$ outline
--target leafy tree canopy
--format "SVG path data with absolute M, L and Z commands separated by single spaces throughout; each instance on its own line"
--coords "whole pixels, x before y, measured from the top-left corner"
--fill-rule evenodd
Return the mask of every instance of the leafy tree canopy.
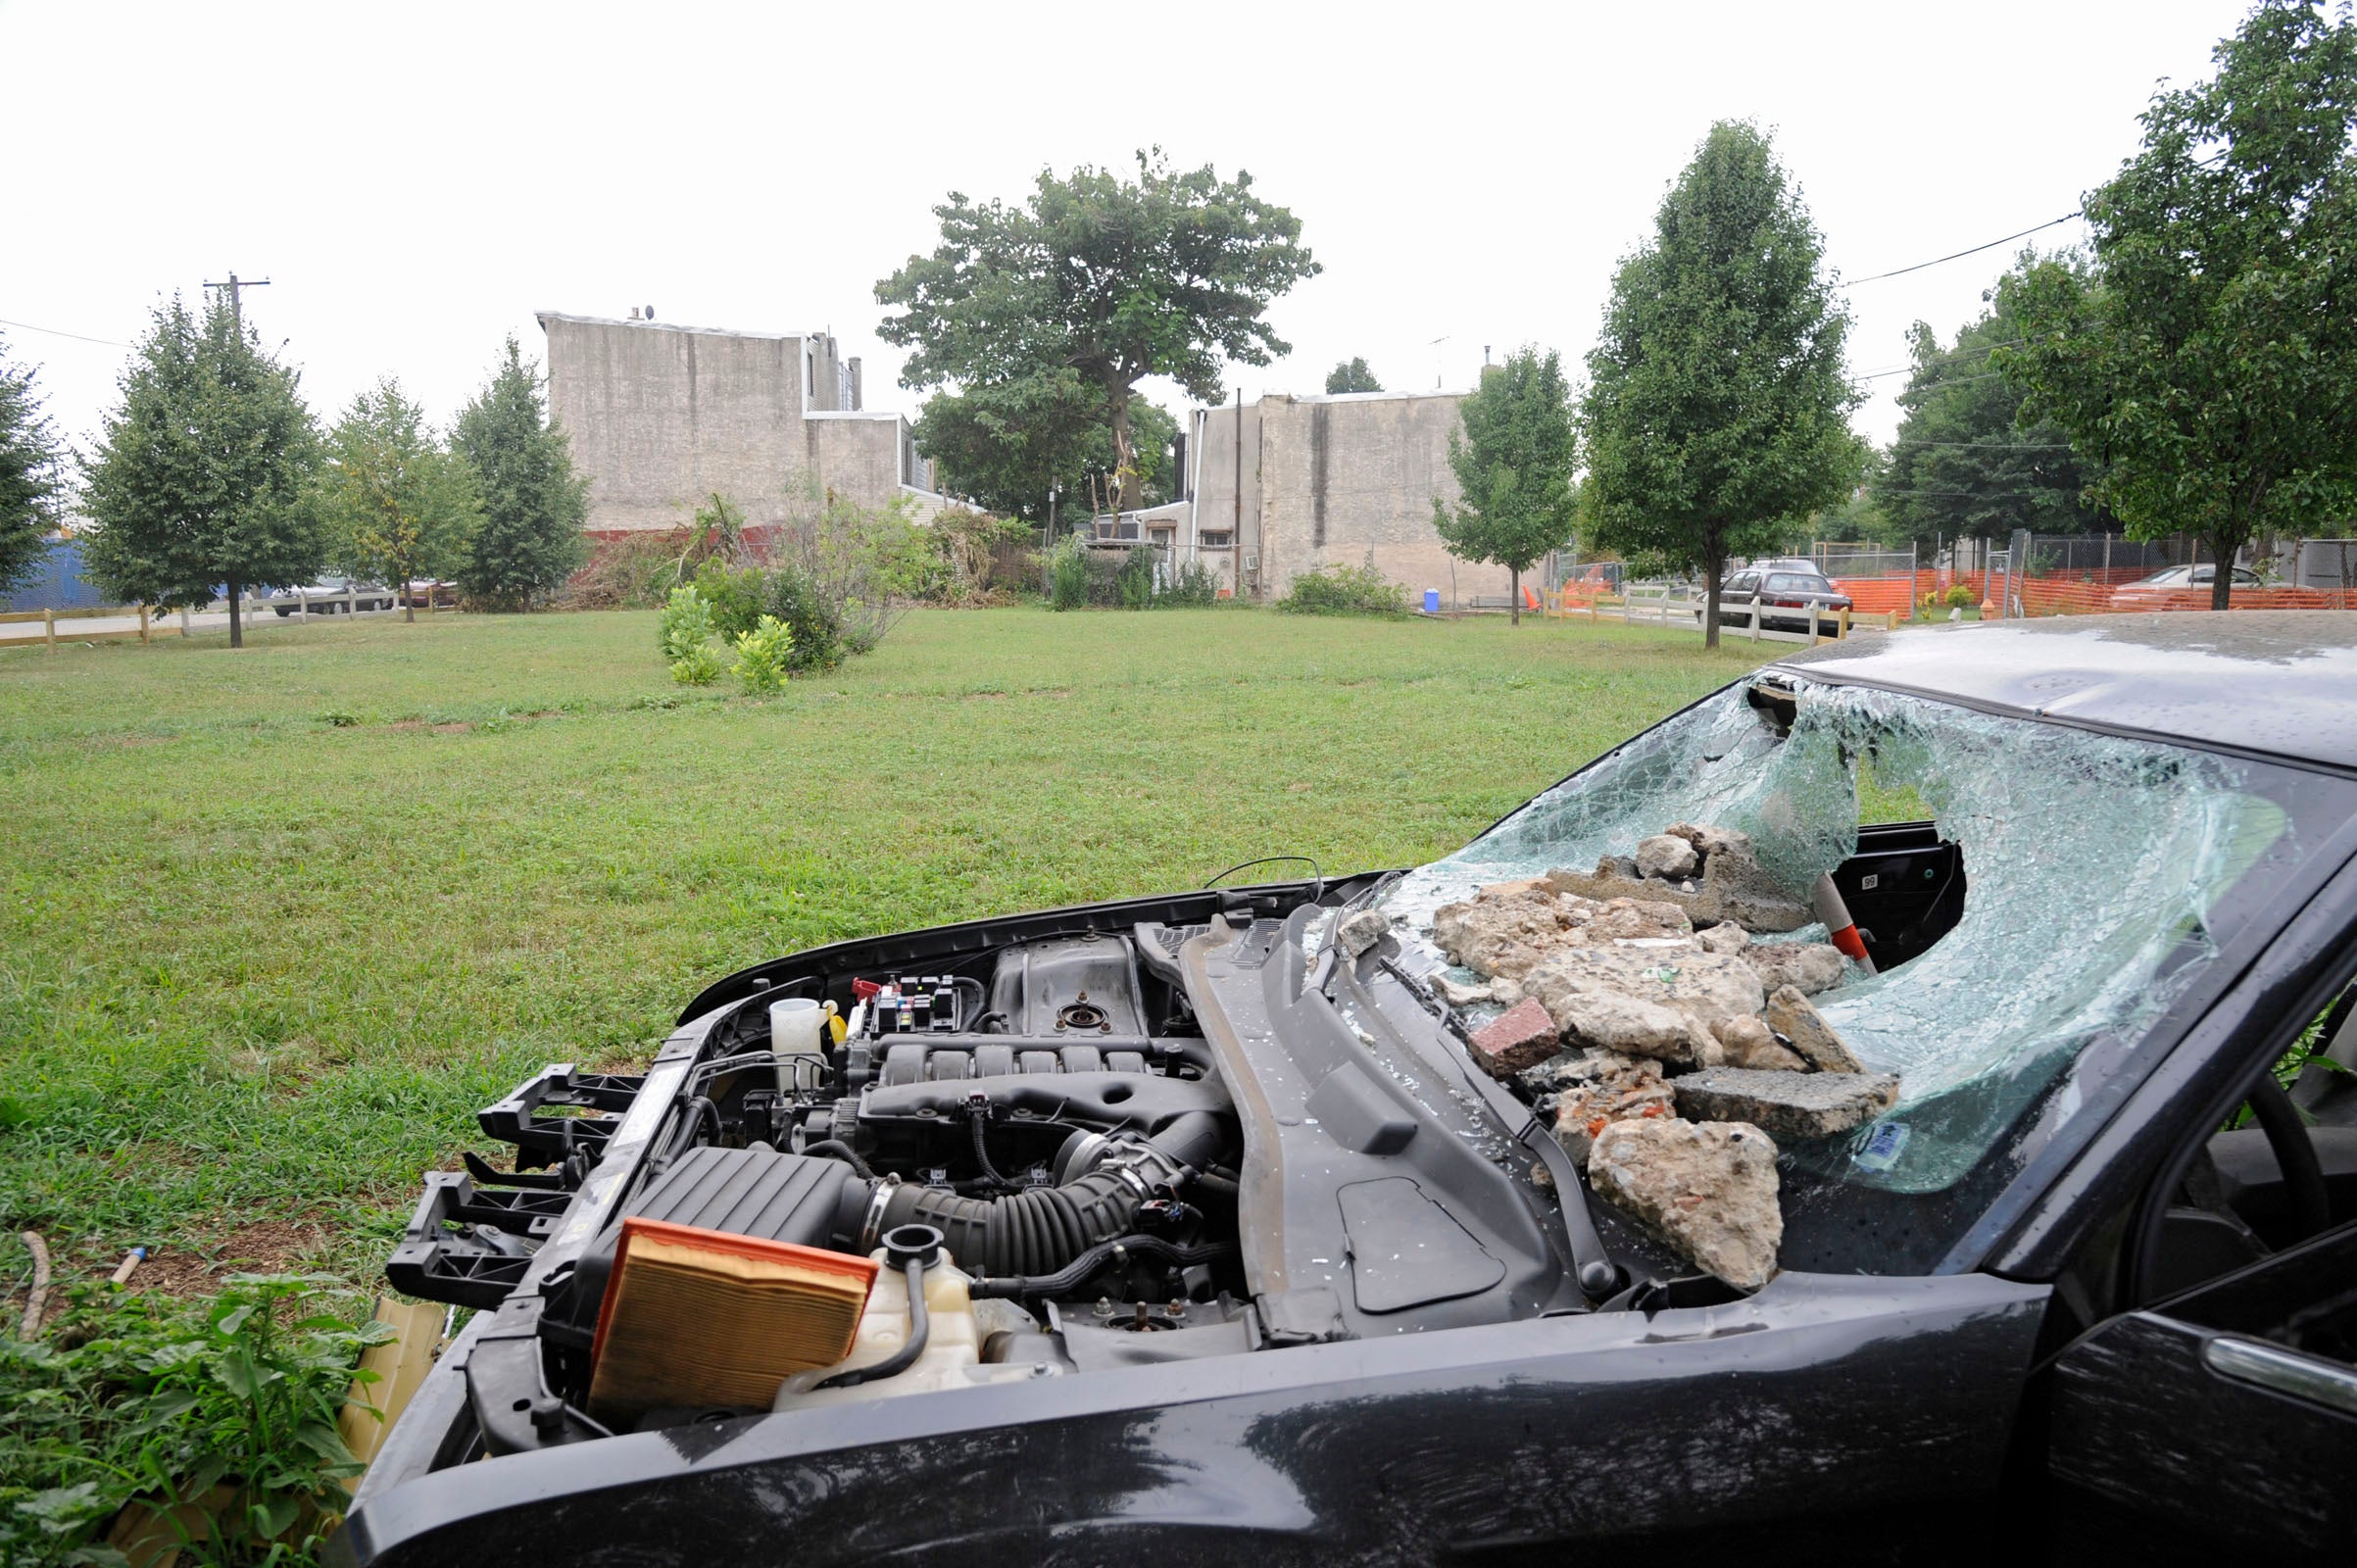
M 2006 281 L 1999 299 L 2021 320 L 2026 340 L 1991 357 L 2030 388 L 2029 416 L 2049 419 L 2103 465 L 2094 490 L 2138 539 L 2192 531 L 2222 564 L 2255 537 L 2305 531 L 2345 519 L 2357 502 L 2357 318 L 2345 281 L 2357 251 L 2357 172 L 2349 145 L 2357 105 L 2357 31 L 2345 3 L 2329 16 L 2310 4 L 2270 1 L 2215 49 L 2216 75 L 2194 86 L 2158 92 L 2142 117 L 2143 146 L 2084 207 L 2094 236 L 2091 270 L 2046 261 Z M 2230 604 L 2231 571 L 2215 572 L 2214 607 Z
M 1821 270 L 1823 241 L 1764 134 L 1747 122 L 1716 123 L 1659 207 L 1655 233 L 1619 268 L 1599 342 L 1588 357 L 1590 381 L 1581 412 L 1589 466 L 1581 507 L 1596 543 L 1628 553 L 1654 552 L 1703 572 L 1708 586 L 1707 640 L 1716 646 L 1720 581 L 1730 554 L 1767 549 L 1810 514 L 1840 501 L 1863 469 L 1866 451 L 1845 420 L 1860 399 L 1842 372 L 1842 354 L 1849 318 Z
M 2068 432 L 2048 419 L 2023 420 L 2023 384 L 1991 368 L 1993 352 L 2023 343 L 2026 330 L 2001 288 L 1984 296 L 1989 306 L 1944 348 L 1929 324 L 1918 321 L 1911 332 L 1912 373 L 1897 401 L 1904 413 L 1891 451 L 1872 484 L 1891 540 L 1931 544 L 1936 538 L 2003 538 L 2017 528 L 2049 534 L 2075 533 L 2102 524 L 2106 515 L 2083 495 L 2097 478 L 2097 469 L 2075 454 Z M 2042 263 L 2026 251 L 2016 270 L 2025 272 Z M 2076 260 L 2062 256 L 2053 265 L 2076 270 Z
M 419 578 L 439 578 L 460 568 L 484 512 L 470 465 L 441 450 L 425 425 L 421 410 L 403 395 L 396 380 L 388 378 L 356 397 L 328 438 L 328 461 L 319 475 L 318 504 L 339 562 L 356 573 L 402 585 L 406 615 L 414 621 L 415 608 L 407 605 L 410 585 Z
M 1108 411 L 1103 391 L 1069 370 L 936 394 L 926 402 L 914 428 L 920 450 L 938 464 L 944 489 L 972 498 L 991 512 L 1041 523 L 1046 518 L 1050 486 L 1060 489 L 1059 515 L 1085 515 L 1096 496 L 1117 497 L 1117 462 Z M 1138 471 L 1139 506 L 1158 505 L 1175 494 L 1170 452 L 1178 427 L 1174 416 L 1143 398 L 1130 404 L 1131 434 Z
M 1378 393 L 1385 390 L 1362 357 L 1354 357 L 1349 361 L 1338 363 L 1325 380 L 1325 392 L 1330 395 L 1360 393 Z
M 47 537 L 55 525 L 51 508 L 56 498 L 57 444 L 34 386 L 34 369 L 16 365 L 7 358 L 5 341 L 0 339 L 0 592 L 26 581 L 47 553 Z
M 484 512 L 456 575 L 470 606 L 494 611 L 522 611 L 553 596 L 587 558 L 583 533 L 588 480 L 574 471 L 566 433 L 548 422 L 538 366 L 522 358 L 517 340 L 511 334 L 490 380 L 459 416 L 450 444 L 473 468 Z
M 1290 349 L 1264 319 L 1269 305 L 1296 282 L 1321 270 L 1300 241 L 1301 222 L 1291 212 L 1260 199 L 1248 172 L 1223 182 L 1210 167 L 1174 172 L 1157 150 L 1139 153 L 1135 179 L 1084 165 L 1062 179 L 1044 170 L 1025 204 L 975 203 L 959 192 L 935 209 L 943 239 L 930 256 L 913 258 L 875 289 L 879 304 L 898 309 L 877 329 L 886 341 L 911 350 L 901 380 L 912 390 L 951 384 L 1004 389 L 1069 371 L 1102 393 L 1111 434 L 1121 509 L 1142 504 L 1144 475 L 1130 415 L 1136 384 L 1149 375 L 1172 376 L 1196 400 L 1220 400 L 1222 360 L 1262 367 Z M 1058 389 L 1008 394 L 1036 401 L 1063 395 Z
M 1460 404 L 1463 432 L 1450 431 L 1448 455 L 1463 496 L 1454 508 L 1434 499 L 1434 525 L 1446 546 L 1460 559 L 1504 564 L 1512 574 L 1510 616 L 1519 623 L 1520 576 L 1548 552 L 1569 542 L 1576 523 L 1571 472 L 1577 452 L 1569 390 L 1557 354 L 1526 346 L 1484 373 L 1480 387 Z
M 324 559 L 324 536 L 303 491 L 318 451 L 317 428 L 299 394 L 299 374 L 263 351 L 253 328 L 242 326 L 227 303 L 212 302 L 200 321 L 177 296 L 160 305 L 120 384 L 123 402 L 105 420 L 102 443 L 86 471 L 86 506 L 99 530 L 86 547 L 85 564 L 102 587 L 123 600 L 169 608 L 204 606 L 224 586 L 231 597 L 231 647 L 243 645 L 235 596 L 255 585 L 301 583 L 318 572 Z

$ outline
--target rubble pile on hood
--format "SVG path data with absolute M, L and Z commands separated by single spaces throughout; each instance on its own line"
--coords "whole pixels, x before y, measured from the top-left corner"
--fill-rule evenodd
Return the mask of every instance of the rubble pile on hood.
M 1473 899 L 1436 909 L 1432 939 L 1447 956 L 1481 978 L 1472 986 L 1442 977 L 1438 989 L 1451 1006 L 1496 1003 L 1506 1010 L 1472 1035 L 1475 1058 L 1488 1073 L 1517 1082 L 1544 1113 L 1552 1110 L 1556 1139 L 1586 1166 L 1596 1191 L 1664 1236 L 1699 1265 L 1740 1288 L 1765 1283 L 1781 1237 L 1772 1139 L 1817 1139 L 1851 1129 L 1896 1102 L 1897 1078 L 1869 1072 L 1808 999 L 1839 984 L 1846 973 L 1841 953 L 1825 943 L 1752 942 L 1751 934 L 1794 932 L 1812 916 L 1762 871 L 1745 834 L 1684 822 L 1639 843 L 1632 857 L 1607 856 L 1593 875 L 1566 869 L 1479 889 Z

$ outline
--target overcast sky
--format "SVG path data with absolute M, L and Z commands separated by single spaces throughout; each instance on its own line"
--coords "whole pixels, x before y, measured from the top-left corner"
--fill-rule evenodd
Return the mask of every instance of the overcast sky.
M 389 373 L 445 422 L 473 392 L 511 331 L 538 356 L 537 309 L 617 317 L 646 304 L 668 321 L 751 329 L 829 328 L 866 364 L 866 405 L 915 411 L 876 326 L 873 284 L 937 236 L 930 209 L 949 191 L 1018 198 L 1041 167 L 1125 163 L 1157 142 L 1177 164 L 1250 170 L 1266 196 L 1295 210 L 1325 271 L 1274 307 L 1288 360 L 1235 372 L 1244 392 L 1317 391 L 1336 360 L 1362 354 L 1390 388 L 1468 385 L 1485 352 L 1532 341 L 1577 360 L 1592 344 L 1616 261 L 1647 232 L 1660 196 L 1715 118 L 1751 118 L 1772 130 L 1842 274 L 1863 279 L 2062 217 L 2130 153 L 2157 78 L 2192 79 L 2247 8 L 2236 0 L 1947 5 L 1371 6 L 886 6 L 131 5 L 0 0 L 0 86 L 14 145 L 0 296 L 10 356 L 35 365 L 59 428 L 83 438 L 113 399 L 124 350 L 53 332 L 129 343 L 160 297 L 237 273 L 272 281 L 248 297 L 249 316 L 297 364 L 323 417 Z M 2010 248 L 1854 288 L 1853 371 L 1898 368 L 1914 318 L 1952 335 Z M 1857 421 L 1877 441 L 1891 434 L 1900 376 L 1880 377 Z

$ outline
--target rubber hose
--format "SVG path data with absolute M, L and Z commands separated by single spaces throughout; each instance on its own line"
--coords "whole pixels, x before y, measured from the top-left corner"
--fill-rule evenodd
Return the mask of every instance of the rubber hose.
M 870 1182 L 876 1181 L 876 1174 L 865 1162 L 861 1155 L 849 1145 L 837 1139 L 824 1139 L 806 1145 L 801 1152 L 804 1155 L 818 1156 L 830 1156 L 849 1164 L 859 1177 Z
M 1142 1199 L 1124 1175 L 1101 1169 L 1058 1187 L 1043 1187 L 991 1199 L 966 1197 L 909 1185 L 894 1188 L 883 1208 L 880 1230 L 910 1223 L 932 1224 L 944 1233 L 950 1252 L 968 1270 L 1000 1277 L 1044 1274 L 1058 1269 L 1094 1246 L 1129 1233 Z
M 1120 1254 L 1155 1257 L 1182 1266 L 1204 1262 L 1234 1250 L 1229 1245 L 1213 1243 L 1189 1247 L 1177 1245 L 1160 1238 L 1135 1234 L 1097 1244 L 1065 1267 L 1049 1274 L 1027 1277 L 976 1278 L 969 1281 L 969 1295 L 975 1298 L 1034 1298 L 1060 1295 L 1076 1288 Z
M 913 1364 L 924 1353 L 929 1336 L 929 1312 L 924 1291 L 925 1262 L 912 1258 L 906 1266 L 905 1275 L 908 1289 L 909 1327 L 908 1337 L 902 1348 L 884 1360 L 827 1378 L 814 1385 L 815 1389 L 851 1387 L 896 1375 Z
M 1208 1172 L 1198 1172 L 1192 1179 L 1191 1186 L 1204 1193 L 1234 1198 L 1240 1195 L 1240 1185 L 1236 1180 Z

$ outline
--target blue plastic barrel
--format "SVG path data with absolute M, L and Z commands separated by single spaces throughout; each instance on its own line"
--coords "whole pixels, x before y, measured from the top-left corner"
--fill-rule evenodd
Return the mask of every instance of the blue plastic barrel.
M 1440 595 L 1437 589 L 1427 588 L 1423 594 L 1423 612 L 1437 614 L 1440 610 Z

